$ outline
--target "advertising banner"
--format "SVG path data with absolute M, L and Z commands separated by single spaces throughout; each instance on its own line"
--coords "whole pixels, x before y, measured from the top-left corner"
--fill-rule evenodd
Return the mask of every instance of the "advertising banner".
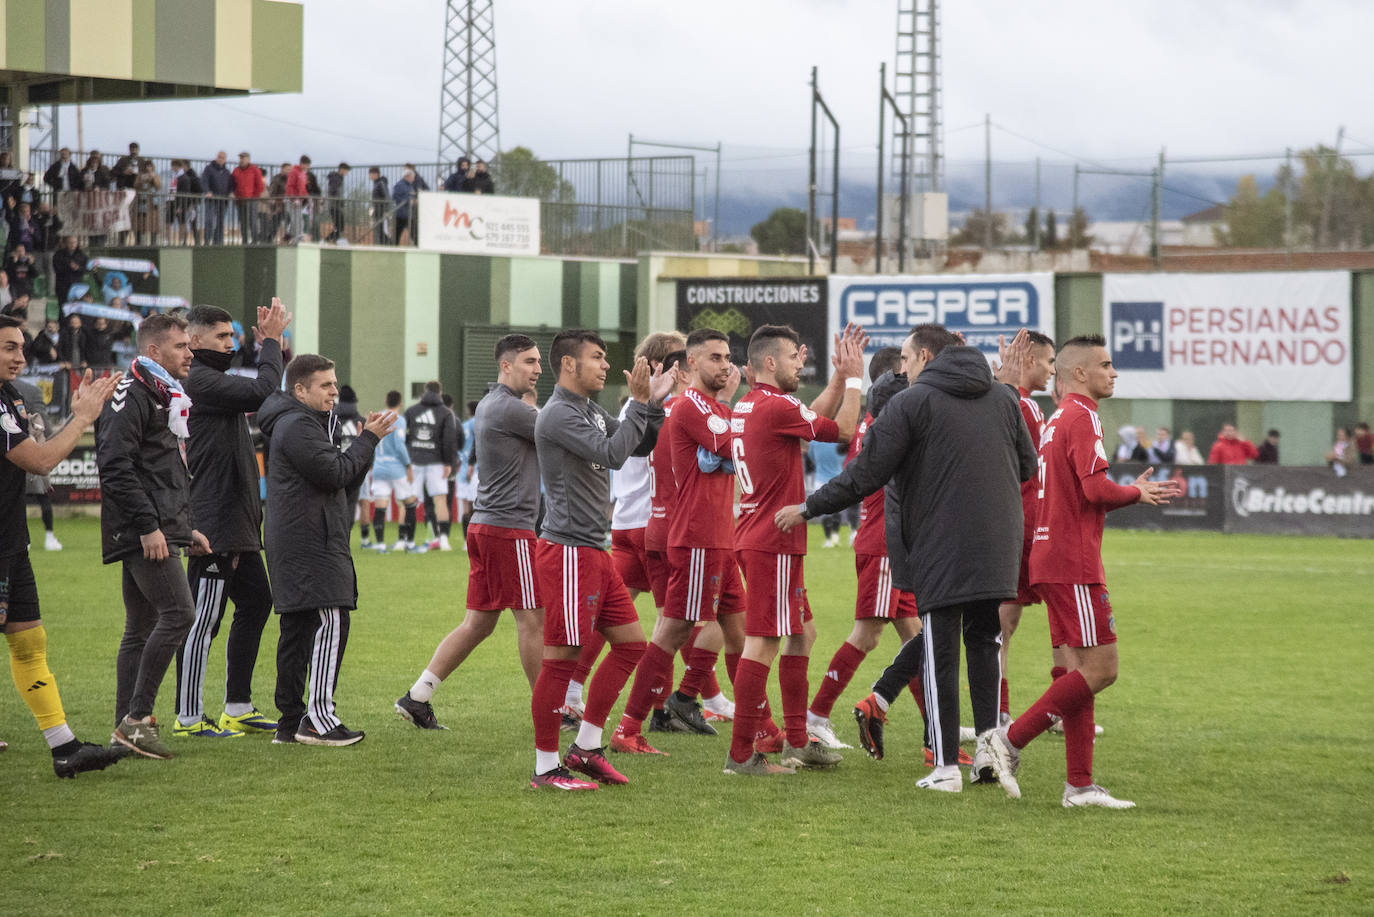
M 1115 389 L 1118 398 L 1211 400 L 1300 401 L 1348 401 L 1351 397 L 1351 274 L 1343 271 L 1201 274 L 1105 274 L 1103 280 L 1103 324 L 1113 362 L 1120 375 Z
M 536 198 L 530 198 L 436 192 L 421 192 L 418 196 L 418 245 L 423 249 L 454 253 L 510 256 L 540 254 L 540 201 Z
M 676 327 L 685 333 L 702 328 L 713 328 L 729 335 L 733 363 L 742 366 L 746 359 L 747 342 L 755 329 L 766 324 L 788 324 L 797 331 L 809 354 L 802 372 L 802 382 L 823 384 L 830 377 L 829 358 L 831 335 L 841 326 L 829 327 L 826 320 L 826 280 L 813 278 L 701 278 L 677 280 L 676 285 Z
M 915 326 L 934 322 L 963 335 L 969 345 L 977 347 L 994 360 L 997 356 L 999 335 L 1010 339 L 1022 326 L 1054 337 L 1054 282 L 1052 273 L 983 275 L 832 275 L 829 280 L 829 313 L 831 326 L 838 329 L 850 321 L 862 325 L 870 335 L 868 354 L 887 347 L 900 347 Z
M 113 191 L 79 191 L 63 192 L 56 195 L 57 215 L 61 223 L 63 232 L 80 236 L 102 235 L 131 229 L 130 206 L 136 194 L 131 190 Z
M 1295 534 L 1374 538 L 1374 471 L 1358 468 L 1341 478 L 1328 468 L 1300 468 L 1257 466 L 1230 466 L 1228 470 L 1226 531 L 1240 533 Z
M 1183 496 L 1172 500 L 1168 505 L 1154 506 L 1138 504 L 1112 511 L 1106 515 L 1107 527 L 1162 530 L 1223 530 L 1226 516 L 1225 466 L 1199 465 L 1164 465 L 1156 468 L 1150 480 L 1177 480 L 1183 492 Z M 1122 485 L 1130 485 L 1149 465 L 1122 462 L 1111 465 L 1108 471 L 1111 479 Z
M 95 449 L 91 448 L 77 448 L 50 472 L 48 479 L 51 489 L 50 498 L 54 504 L 91 504 L 100 502 L 101 496 Z

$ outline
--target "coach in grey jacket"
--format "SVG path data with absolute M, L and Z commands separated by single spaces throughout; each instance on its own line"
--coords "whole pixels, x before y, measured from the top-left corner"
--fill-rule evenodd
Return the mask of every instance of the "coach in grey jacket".
M 280 624 L 277 664 L 276 703 L 281 713 L 274 740 L 276 744 L 350 745 L 362 740 L 363 732 L 350 730 L 335 716 L 334 691 L 347 641 L 350 610 L 356 608 L 357 584 L 349 546 L 353 509 L 347 493 L 366 475 L 379 439 L 390 432 L 396 420 L 395 412 L 373 413 L 347 450 L 338 450 L 329 428 L 338 391 L 333 362 L 313 353 L 295 357 L 286 369 L 286 392 L 274 392 L 264 403 L 257 420 L 270 442 L 265 543 Z M 308 699 L 301 701 L 309 671 Z
M 994 380 L 985 357 L 936 324 L 919 326 L 903 346 L 904 363 L 913 384 L 890 400 L 869 432 L 863 451 L 840 475 L 811 495 L 802 507 L 780 511 L 777 523 L 785 529 L 803 518 L 834 512 L 891 482 L 901 524 L 887 543 L 893 562 L 893 587 L 914 592 L 922 621 L 925 653 L 923 678 L 930 736 L 936 767 L 918 786 L 957 792 L 963 783 L 956 765 L 959 739 L 958 644 L 962 628 L 969 665 L 970 692 L 976 729 L 980 734 L 997 726 L 999 603 L 1016 594 L 1022 535 L 1022 512 L 1019 485 L 1035 472 L 1036 453 L 1012 390 Z M 902 649 L 905 656 L 917 653 L 914 639 Z

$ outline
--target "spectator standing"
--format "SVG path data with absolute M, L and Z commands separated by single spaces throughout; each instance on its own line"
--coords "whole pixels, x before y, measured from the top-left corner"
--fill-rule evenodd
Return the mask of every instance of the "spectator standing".
M 418 190 L 416 173 L 408 167 L 403 173 L 402 178 L 395 183 L 392 192 L 392 198 L 395 204 L 395 229 L 397 245 L 410 245 L 412 218 L 416 204 L 416 197 Z
M 1252 442 L 1238 436 L 1234 424 L 1226 423 L 1222 428 L 1209 453 L 1208 464 L 1243 465 L 1258 457 L 1258 451 Z
M 59 159 L 53 163 L 44 174 L 44 182 L 55 192 L 62 192 L 82 190 L 84 185 L 80 170 L 72 160 L 72 151 L 64 146 L 59 152 Z
M 87 365 L 98 371 L 113 368 L 115 364 L 111 330 L 108 320 L 103 317 L 95 317 L 88 328 L 83 328 L 83 349 Z
M 1206 463 L 1196 446 L 1193 432 L 1184 430 L 1175 444 L 1176 463 L 1180 465 L 1200 465 Z
M 53 269 L 56 281 L 55 290 L 59 306 L 64 305 L 68 300 L 68 294 L 73 284 L 82 280 L 86 274 L 87 256 L 78 246 L 78 241 L 75 235 L 63 236 L 62 246 L 53 256 Z
M 179 244 L 197 245 L 201 244 L 200 223 L 201 198 L 205 189 L 193 168 L 189 160 L 183 159 L 174 163 L 174 169 L 179 163 L 180 171 L 175 181 L 175 208 L 177 215 Z
M 4 268 L 9 277 L 13 296 L 16 300 L 21 296 L 31 295 L 36 271 L 36 263 L 32 256 L 28 254 L 25 246 L 21 244 L 15 246 L 4 262 Z
M 7 221 L 11 217 L 19 199 L 18 195 L 23 183 L 23 173 L 14 168 L 12 154 L 7 150 L 0 150 L 0 207 L 3 211 L 3 216 Z
M 58 363 L 58 343 L 60 339 L 60 331 L 59 324 L 56 319 L 47 319 L 44 328 L 33 340 L 30 345 L 27 357 L 29 362 L 39 366 Z
M 1148 461 L 1156 466 L 1174 464 L 1176 460 L 1176 449 L 1169 429 L 1164 427 L 1158 427 L 1155 437 L 1148 450 Z
M 1144 428 L 1127 425 L 1119 428 L 1118 434 L 1121 441 L 1116 452 L 1117 461 L 1140 462 L 1148 462 L 1148 451 L 1144 444 L 1145 434 Z
M 326 195 L 329 200 L 329 218 L 332 226 L 324 241 L 337 242 L 346 231 L 344 204 L 344 182 L 351 169 L 347 162 L 341 162 L 338 167 L 326 175 Z
M 494 183 L 487 170 L 487 164 L 481 160 L 477 160 L 474 164 L 472 175 L 464 181 L 462 190 L 470 193 L 491 195 L 495 193 Z
M 7 254 L 19 245 L 25 246 L 27 250 L 32 251 L 36 248 L 39 241 L 39 227 L 31 216 L 32 205 L 26 202 L 18 203 L 9 220 L 9 225 L 5 248 Z
M 239 163 L 232 172 L 233 188 L 242 244 L 251 244 L 260 239 L 259 228 L 256 221 L 258 216 L 258 206 L 255 202 L 264 194 L 265 186 L 262 170 L 251 162 L 251 153 L 244 151 L 239 154 Z
M 1265 441 L 1258 447 L 1258 454 L 1255 460 L 1256 464 L 1276 465 L 1280 464 L 1279 449 L 1280 432 L 1275 429 L 1269 429 Z
M 442 189 L 447 192 L 461 192 L 466 190 L 463 186 L 471 173 L 471 162 L 467 156 L 458 159 L 453 172 L 444 181 Z
M 271 208 L 272 218 L 271 236 L 275 242 L 279 242 L 282 231 L 286 224 L 286 186 L 292 167 L 290 163 L 284 162 L 279 165 L 279 171 L 268 184 L 267 193 L 272 200 Z
M 13 292 L 9 283 L 8 273 L 4 270 L 0 270 L 0 313 L 5 312 L 13 301 Z
M 386 222 L 386 213 L 390 197 L 389 188 L 378 167 L 374 166 L 369 168 L 369 179 L 372 185 L 370 218 L 372 225 L 372 236 L 374 245 L 380 245 L 389 244 Z
M 1345 477 L 1356 462 L 1356 451 L 1352 442 L 1351 431 L 1347 428 L 1337 428 L 1335 432 L 1335 439 L 1331 448 L 1326 455 L 1326 461 L 1337 477 Z
M 1359 462 L 1363 465 L 1374 465 L 1374 434 L 1371 434 L 1369 423 L 1361 422 L 1355 426 L 1355 443 Z
M 142 169 L 142 159 L 139 154 L 141 149 L 137 142 L 130 142 L 128 154 L 120 157 L 117 161 L 112 171 L 116 189 L 134 189 L 137 178 Z
M 142 159 L 139 163 L 139 169 L 133 188 L 136 193 L 134 205 L 134 227 L 136 243 L 153 245 L 158 243 L 161 229 L 160 209 L 158 194 L 162 187 L 162 180 L 157 174 L 152 160 Z
M 91 150 L 82 172 L 82 189 L 87 190 L 109 190 L 112 183 L 112 175 L 109 169 L 103 164 L 102 155 L 98 150 Z
M 233 174 L 227 167 L 227 152 L 219 151 L 213 161 L 207 164 L 202 172 L 201 181 L 203 192 L 206 198 L 205 240 L 207 244 L 222 245 L 224 241 L 225 212 L 228 204 L 228 199 L 235 189 L 235 182 Z
M 286 199 L 286 209 L 290 241 L 299 242 L 304 232 L 304 211 L 305 199 L 310 195 L 308 173 L 311 161 L 308 156 L 303 155 L 296 166 L 291 168 L 286 179 L 284 193 Z

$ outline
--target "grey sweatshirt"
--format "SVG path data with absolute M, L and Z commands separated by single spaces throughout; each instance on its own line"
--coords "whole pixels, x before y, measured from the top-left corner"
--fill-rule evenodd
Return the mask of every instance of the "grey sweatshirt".
M 604 547 L 610 519 L 609 470 L 620 468 L 646 438 L 654 438 L 665 417 L 662 409 L 631 400 L 622 423 L 592 401 L 559 386 L 540 412 L 535 427 L 535 440 L 545 489 L 546 507 L 541 536 L 548 541 L 573 546 Z
M 492 383 L 487 395 L 480 400 L 472 419 L 479 481 L 471 523 L 533 531 L 538 511 L 540 487 L 539 468 L 535 445 L 535 423 L 540 411 L 522 400 L 513 389 L 500 383 Z

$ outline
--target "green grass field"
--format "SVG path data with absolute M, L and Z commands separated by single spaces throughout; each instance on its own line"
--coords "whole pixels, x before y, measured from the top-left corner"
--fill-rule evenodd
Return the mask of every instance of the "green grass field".
M 1063 810 L 1059 803 L 1064 771 L 1062 740 L 1042 736 L 1023 755 L 1021 801 L 1009 801 L 998 787 L 968 787 L 958 796 L 920 791 L 920 719 L 908 698 L 893 708 L 884 762 L 854 750 L 835 771 L 757 781 L 721 775 L 727 737 L 655 736 L 671 758 L 616 760 L 633 784 L 582 795 L 531 791 L 532 727 L 510 619 L 435 696 L 436 710 L 451 732 L 420 732 L 390 710 L 462 613 L 467 569 L 463 553 L 357 558 L 361 594 L 338 692 L 340 717 L 369 735 L 345 750 L 272 745 L 265 735 L 218 742 L 174 739 L 175 761 L 126 760 L 107 771 L 59 782 L 28 711 L 11 690 L 0 700 L 0 733 L 12 746 L 4 757 L 0 912 L 7 914 L 150 914 L 741 913 L 1374 913 L 1374 665 L 1374 556 L 1367 541 L 1110 532 L 1105 558 L 1121 641 L 1121 679 L 1098 700 L 1097 779 L 1140 807 L 1129 812 Z M 107 741 L 113 718 L 114 658 L 123 622 L 118 567 L 100 567 L 95 521 L 58 520 L 64 553 L 33 553 L 55 670 L 72 725 L 83 738 Z M 811 664 L 812 688 L 852 622 L 853 568 L 849 550 L 820 550 L 814 532 L 807 579 L 821 634 Z M 1013 712 L 1024 710 L 1048 681 L 1047 625 L 1035 610 L 1017 633 L 1011 666 Z M 866 662 L 835 710 L 840 737 L 855 741 L 849 710 L 897 647 L 893 635 Z M 261 654 L 254 700 L 271 711 L 275 621 Z M 223 685 L 223 633 L 215 643 L 206 694 L 214 716 Z M 173 677 L 169 672 L 156 711 L 165 725 L 173 721 Z

